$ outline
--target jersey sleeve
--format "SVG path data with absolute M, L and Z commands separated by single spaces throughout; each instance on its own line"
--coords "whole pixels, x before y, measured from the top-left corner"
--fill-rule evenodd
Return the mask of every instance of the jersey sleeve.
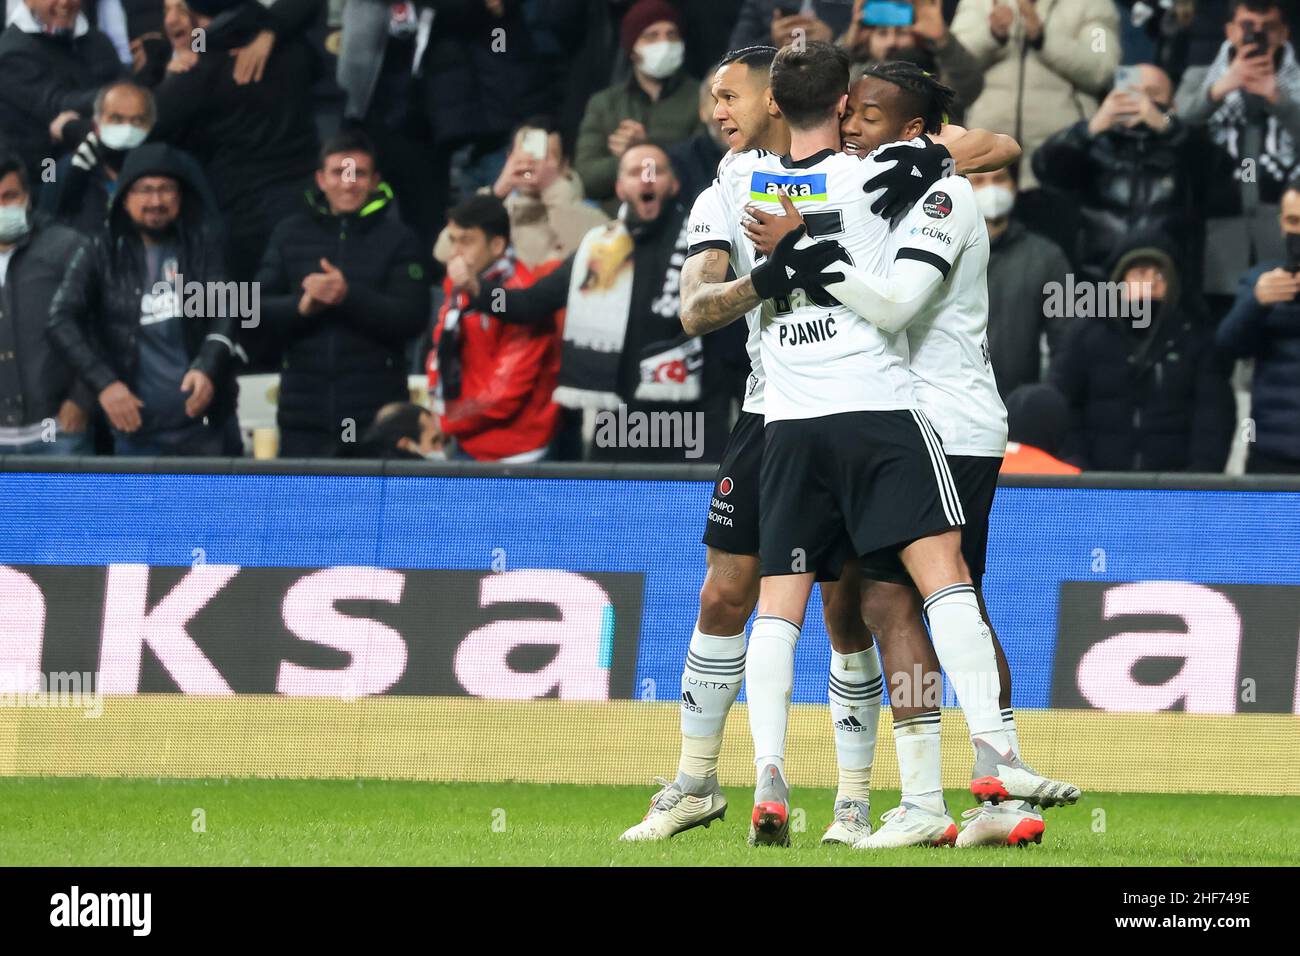
M 946 280 L 953 265 L 963 249 L 972 242 L 984 225 L 970 185 L 964 179 L 950 178 L 938 182 L 908 213 L 896 229 L 892 261 L 913 260 L 933 265 Z
M 688 228 L 688 257 L 708 249 L 722 249 L 729 252 L 732 248 L 733 220 L 725 203 L 719 182 L 715 181 L 698 196 L 691 210 Z

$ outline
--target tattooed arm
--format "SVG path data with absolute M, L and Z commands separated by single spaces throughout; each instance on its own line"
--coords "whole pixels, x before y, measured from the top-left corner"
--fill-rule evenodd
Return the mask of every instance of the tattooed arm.
M 684 332 L 694 336 L 702 335 L 724 327 L 744 315 L 760 303 L 751 278 L 746 276 L 730 281 L 726 280 L 730 257 L 726 249 L 708 248 L 688 258 L 683 267 L 681 277 L 681 319 Z

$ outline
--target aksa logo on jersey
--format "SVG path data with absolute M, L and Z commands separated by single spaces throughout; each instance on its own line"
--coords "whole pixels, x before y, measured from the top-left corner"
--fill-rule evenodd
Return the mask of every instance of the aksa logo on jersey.
M 952 212 L 952 202 L 950 197 L 942 191 L 935 191 L 926 198 L 922 209 L 928 217 L 935 219 L 947 218 Z
M 785 174 L 755 171 L 751 177 L 751 199 L 759 201 L 779 202 L 778 192 L 783 189 L 794 203 L 802 202 L 827 201 L 826 173 L 802 174 Z

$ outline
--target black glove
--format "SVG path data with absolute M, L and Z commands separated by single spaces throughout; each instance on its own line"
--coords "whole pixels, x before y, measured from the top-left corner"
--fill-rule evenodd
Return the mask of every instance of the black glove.
M 795 248 L 796 243 L 806 235 L 806 227 L 801 225 L 781 239 L 771 256 L 751 270 L 750 276 L 757 294 L 763 299 L 773 299 L 788 296 L 797 288 L 805 288 L 811 285 L 819 288 L 827 282 L 837 281 L 837 278 L 821 276 L 822 269 L 836 261 L 850 261 L 847 251 L 836 241 L 824 240 L 804 248 Z
M 871 212 L 890 220 L 897 218 L 924 196 L 927 190 L 939 179 L 955 174 L 955 163 L 946 147 L 923 137 L 928 145 L 920 148 L 908 145 L 898 145 L 884 150 L 875 157 L 877 161 L 896 161 L 893 167 L 877 175 L 865 184 L 864 189 L 868 194 L 880 188 L 885 191 L 872 203 Z

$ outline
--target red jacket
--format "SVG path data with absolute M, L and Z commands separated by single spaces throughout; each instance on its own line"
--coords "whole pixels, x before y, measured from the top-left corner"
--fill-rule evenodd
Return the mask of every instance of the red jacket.
M 528 326 L 505 324 L 487 312 L 465 311 L 460 317 L 461 396 L 447 403 L 439 422 L 442 432 L 457 439 L 464 451 L 476 460 L 493 461 L 536 450 L 552 442 L 560 422 L 560 408 L 550 400 L 557 383 L 561 347 L 559 314 L 542 324 Z M 427 368 L 431 393 L 438 383 L 437 346 L 452 299 L 450 281 L 444 281 L 445 298 L 433 335 L 434 348 L 429 353 Z M 531 269 L 516 261 L 513 274 L 503 285 L 509 289 L 525 288 L 561 264 L 556 260 Z

